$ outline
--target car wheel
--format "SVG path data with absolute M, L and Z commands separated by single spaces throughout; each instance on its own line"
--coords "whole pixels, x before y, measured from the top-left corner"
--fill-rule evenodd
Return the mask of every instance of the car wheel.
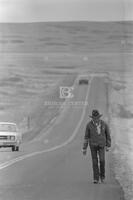
M 19 151 L 19 146 L 16 146 L 16 151 Z
M 12 146 L 12 151 L 15 151 L 15 146 Z

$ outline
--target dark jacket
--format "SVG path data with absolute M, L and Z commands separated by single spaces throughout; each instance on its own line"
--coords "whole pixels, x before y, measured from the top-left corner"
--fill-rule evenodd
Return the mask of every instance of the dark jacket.
M 100 120 L 100 134 L 98 134 L 96 125 L 94 123 L 92 119 L 87 125 L 86 128 L 84 140 L 83 149 L 87 149 L 88 145 L 88 142 L 90 146 L 91 145 L 105 147 L 105 146 L 110 147 L 111 145 L 111 140 L 109 128 L 107 124 L 102 120 Z

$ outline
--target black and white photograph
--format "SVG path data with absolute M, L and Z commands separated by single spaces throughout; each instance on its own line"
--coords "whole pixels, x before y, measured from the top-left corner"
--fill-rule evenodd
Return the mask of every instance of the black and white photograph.
M 0 0 L 0 200 L 133 200 L 133 55 L 133 0 Z

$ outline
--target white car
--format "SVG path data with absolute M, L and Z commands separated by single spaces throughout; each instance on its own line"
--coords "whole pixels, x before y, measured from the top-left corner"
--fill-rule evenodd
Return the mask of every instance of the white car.
M 19 147 L 22 141 L 22 136 L 18 129 L 17 125 L 15 123 L 5 122 L 0 122 L 0 148 L 3 147 L 11 147 L 12 149 L 12 151 L 19 151 Z

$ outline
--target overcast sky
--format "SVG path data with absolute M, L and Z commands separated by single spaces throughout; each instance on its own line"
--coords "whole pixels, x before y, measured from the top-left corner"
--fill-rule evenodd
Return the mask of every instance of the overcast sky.
M 107 21 L 128 20 L 133 20 L 133 0 L 0 0 L 0 22 L 22 22 L 45 21 L 73 21 L 78 20 L 99 21 Z

